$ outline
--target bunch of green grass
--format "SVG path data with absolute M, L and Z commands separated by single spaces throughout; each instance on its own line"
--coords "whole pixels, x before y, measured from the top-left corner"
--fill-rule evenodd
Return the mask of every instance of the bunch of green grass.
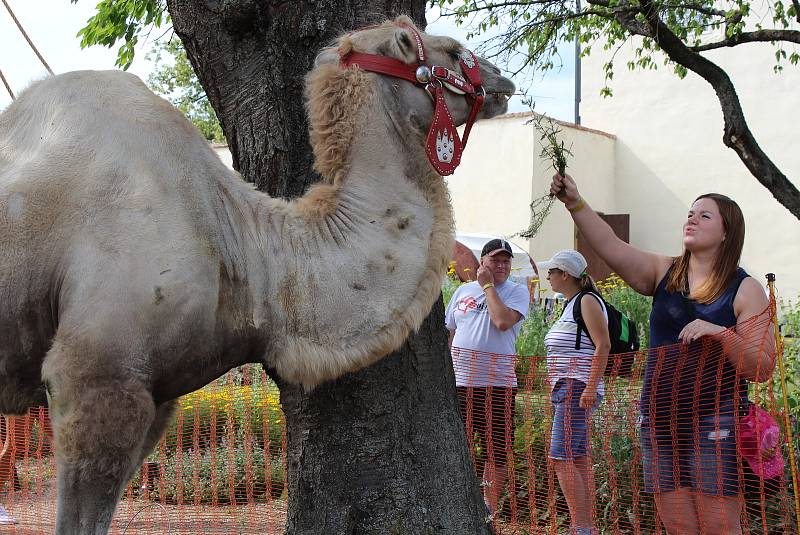
M 554 170 L 563 176 L 565 174 L 568 163 L 567 157 L 572 155 L 570 148 L 566 147 L 563 140 L 559 140 L 558 135 L 561 131 L 557 123 L 551 118 L 544 115 L 535 114 L 531 121 L 539 134 L 542 147 L 540 157 L 544 160 L 550 162 Z M 517 233 L 518 236 L 528 239 L 535 237 L 551 210 L 555 197 L 549 193 L 537 199 L 530 204 L 531 216 L 528 228 Z

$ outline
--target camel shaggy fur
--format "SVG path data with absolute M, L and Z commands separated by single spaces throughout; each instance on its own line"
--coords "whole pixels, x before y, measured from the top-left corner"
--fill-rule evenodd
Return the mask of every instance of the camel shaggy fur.
M 408 18 L 343 36 L 334 47 L 322 51 L 307 79 L 307 103 L 316 167 L 325 180 L 296 201 L 277 200 L 255 190 L 222 164 L 192 125 L 166 101 L 154 95 L 136 76 L 120 72 L 71 72 L 34 83 L 0 117 L 0 412 L 18 414 L 48 398 L 55 435 L 58 470 L 58 534 L 105 534 L 125 484 L 161 436 L 176 400 L 244 362 L 264 362 L 284 379 L 311 387 L 372 363 L 400 345 L 412 329 L 418 328 L 436 299 L 452 246 L 452 216 L 445 185 L 426 159 L 424 143 L 433 108 L 426 92 L 410 82 L 339 65 L 340 52 L 351 50 L 386 55 L 411 64 L 417 59 Z M 502 114 L 514 85 L 483 59 L 480 68 L 487 96 L 479 118 Z M 455 40 L 422 34 L 431 62 L 458 71 L 457 54 L 463 49 Z M 461 96 L 447 94 L 448 106 L 457 124 L 465 122 L 470 108 Z

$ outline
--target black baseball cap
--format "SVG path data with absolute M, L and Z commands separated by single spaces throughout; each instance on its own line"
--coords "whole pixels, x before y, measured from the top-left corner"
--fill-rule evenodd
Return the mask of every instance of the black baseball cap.
M 510 257 L 514 257 L 512 251 L 510 244 L 506 240 L 498 239 L 493 239 L 485 244 L 481 252 L 481 256 L 493 256 L 498 253 L 503 252 L 507 253 Z

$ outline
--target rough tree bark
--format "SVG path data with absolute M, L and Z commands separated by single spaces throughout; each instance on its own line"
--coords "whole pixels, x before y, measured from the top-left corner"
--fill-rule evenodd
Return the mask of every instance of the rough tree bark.
M 486 512 L 471 464 L 457 407 L 451 362 L 446 347 L 442 302 L 438 302 L 418 333 L 400 350 L 370 368 L 320 387 L 308 395 L 295 386 L 279 383 L 288 429 L 289 455 L 289 504 L 287 534 L 479 534 L 491 531 L 484 521 Z M 303 104 L 303 77 L 310 68 L 318 49 L 342 32 L 405 12 L 424 27 L 425 0 L 268 1 L 244 0 L 166 0 L 175 30 L 182 40 L 195 71 L 221 121 L 237 169 L 246 180 L 274 196 L 294 197 L 319 178 L 311 171 L 312 159 Z

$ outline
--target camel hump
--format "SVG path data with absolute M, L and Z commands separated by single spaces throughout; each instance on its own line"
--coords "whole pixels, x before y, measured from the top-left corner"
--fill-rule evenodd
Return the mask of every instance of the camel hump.
M 169 154 L 174 147 L 190 144 L 196 148 L 206 142 L 187 119 L 167 101 L 157 96 L 136 76 L 125 71 L 104 71 L 76 71 L 47 77 L 31 84 L 0 116 L 0 174 L 4 163 L 44 154 L 59 156 L 93 153 L 100 158 L 105 151 L 107 159 L 127 160 L 134 154 L 140 159 Z
M 63 256 L 88 240 L 101 251 L 147 251 L 153 257 L 157 248 L 177 247 L 163 237 L 182 236 L 178 244 L 206 251 L 213 257 L 219 249 L 216 211 L 221 211 L 218 190 L 235 188 L 239 184 L 190 122 L 167 102 L 152 93 L 137 76 L 119 71 L 78 71 L 45 78 L 29 86 L 0 116 L 0 241 L 5 240 L 5 250 L 0 252 L 0 266 L 5 269 L 12 264 L 17 270 L 42 269 L 45 282 L 59 261 L 54 255 L 59 250 Z
M 135 75 L 127 72 L 115 70 L 94 71 L 90 70 L 68 72 L 43 78 L 33 83 L 20 94 L 18 99 L 12 103 L 4 114 L 13 117 L 23 112 L 29 114 L 36 111 L 73 110 L 80 111 L 88 109 L 116 109 L 121 116 L 135 117 L 139 114 L 152 114 L 149 108 L 158 101 L 164 102 L 164 107 L 172 109 L 171 105 L 156 95 Z M 92 122 L 93 117 L 85 117 L 86 122 Z

